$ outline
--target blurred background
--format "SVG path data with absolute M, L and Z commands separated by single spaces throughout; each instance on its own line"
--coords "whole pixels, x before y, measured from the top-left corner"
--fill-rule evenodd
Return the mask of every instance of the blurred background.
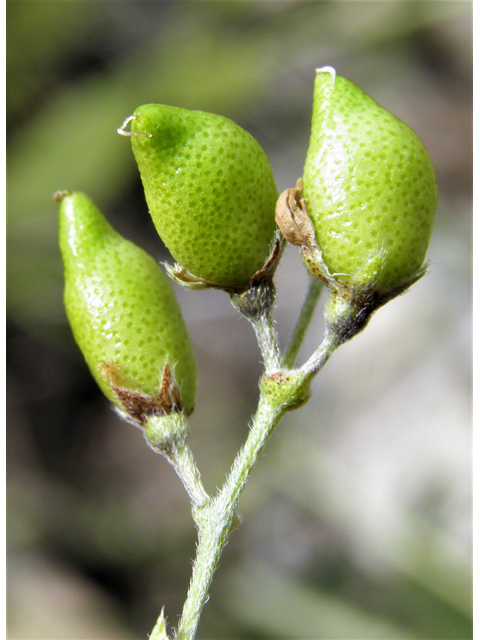
M 439 209 L 429 253 L 431 272 L 408 293 L 377 312 L 366 331 L 341 348 L 315 382 L 310 403 L 283 419 L 239 502 L 242 521 L 225 550 L 200 626 L 199 639 L 434 639 L 471 637 L 471 420 L 472 48 L 471 3 L 456 2 L 275 2 L 84 2 L 7 0 L 8 396 L 8 635 L 11 640 L 146 638 L 163 605 L 171 626 L 177 622 L 188 585 L 196 538 L 187 499 L 170 465 L 147 448 L 140 432 L 118 419 L 96 387 L 71 336 L 62 305 L 63 273 L 57 242 L 58 205 L 52 201 L 53 191 L 69 189 L 86 191 L 118 230 L 161 260 L 170 259 L 150 221 L 129 142 L 115 131 L 140 103 L 158 102 L 230 116 L 258 139 L 270 158 L 279 191 L 292 186 L 302 172 L 309 136 L 315 68 L 330 64 L 415 128 L 432 155 L 439 184 Z M 194 345 L 199 369 L 197 404 L 192 419 L 191 444 L 209 491 L 221 485 L 255 411 L 260 358 L 250 326 L 234 312 L 227 295 L 217 291 L 191 292 L 176 289 Z M 307 279 L 295 248 L 286 251 L 278 273 L 277 324 L 282 344 L 286 343 L 306 291 Z M 322 338 L 321 305 L 299 359 L 304 360 Z

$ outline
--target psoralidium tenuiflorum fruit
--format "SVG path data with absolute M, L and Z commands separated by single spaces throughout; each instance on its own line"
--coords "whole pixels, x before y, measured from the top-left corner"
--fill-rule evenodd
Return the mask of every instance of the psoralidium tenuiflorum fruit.
M 400 287 L 415 278 L 422 269 L 431 234 L 437 202 L 437 187 L 431 159 L 421 140 L 410 127 L 380 105 L 355 84 L 340 76 L 330 66 L 316 71 L 311 136 L 303 174 L 303 196 L 324 263 L 333 277 L 357 287 L 372 286 L 378 291 L 386 291 Z
M 132 405 L 130 413 L 141 410 L 136 405 L 139 401 L 136 393 L 146 396 L 146 411 L 155 411 L 155 402 L 149 406 L 148 398 L 157 398 L 162 384 L 171 383 L 162 378 L 166 365 L 180 392 L 180 408 L 187 414 L 193 410 L 196 384 L 196 367 L 191 342 L 169 279 L 152 257 L 143 250 L 117 233 L 87 196 L 78 192 L 58 192 L 54 198 L 60 202 L 60 245 L 65 271 L 64 301 L 67 314 L 75 339 L 94 377 L 105 395 L 121 409 L 125 408 L 111 386 L 120 387 L 120 396 L 134 392 L 124 400 Z
M 259 143 L 246 131 L 228 118 L 213 114 L 157 104 L 148 104 L 138 107 L 129 119 L 133 151 L 139 168 L 150 213 L 158 233 L 178 264 L 194 276 L 214 285 L 239 291 L 245 289 L 253 275 L 265 264 L 271 252 L 275 234 L 275 206 L 278 195 L 269 161 Z

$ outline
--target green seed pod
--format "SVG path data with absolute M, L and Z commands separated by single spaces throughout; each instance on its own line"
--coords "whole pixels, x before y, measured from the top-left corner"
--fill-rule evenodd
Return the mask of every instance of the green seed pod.
M 243 290 L 256 272 L 263 267 L 271 252 L 275 231 L 275 206 L 278 195 L 269 162 L 262 148 L 252 136 L 232 121 L 221 116 L 162 105 L 148 104 L 138 108 L 124 124 L 131 123 L 132 147 L 141 175 L 149 209 L 157 231 L 177 262 L 194 276 L 220 287 Z
M 422 142 L 412 129 L 382 107 L 357 86 L 345 78 L 335 75 L 333 68 L 318 69 L 315 84 L 311 138 L 303 174 L 303 196 L 323 259 L 331 275 L 340 280 L 361 287 L 372 283 L 378 291 L 387 291 L 405 284 L 415 278 L 421 270 L 430 239 L 437 202 L 437 188 L 431 160 Z
M 123 238 L 115 231 L 88 197 L 79 192 L 58 192 L 54 197 L 60 204 L 60 244 L 65 270 L 65 287 L 64 298 L 67 315 L 75 338 L 95 379 L 107 397 L 123 410 L 142 421 L 142 414 L 168 411 L 168 401 L 166 407 L 161 406 L 169 394 L 175 397 L 171 375 L 180 391 L 180 397 L 175 404 L 188 414 L 193 410 L 196 384 L 196 367 L 190 339 L 170 282 L 154 259 L 137 246 Z

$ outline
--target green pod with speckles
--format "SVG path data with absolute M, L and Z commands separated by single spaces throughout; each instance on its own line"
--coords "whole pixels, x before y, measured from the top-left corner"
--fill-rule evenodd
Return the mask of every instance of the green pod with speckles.
M 329 66 L 316 72 L 311 137 L 303 175 L 303 195 L 323 259 L 331 274 L 342 281 L 362 286 L 374 283 L 376 290 L 385 291 L 401 286 L 415 278 L 422 268 L 431 235 L 437 201 L 437 187 L 432 164 L 428 153 L 421 141 L 411 128 L 377 103 L 355 84 L 336 74 Z
M 117 233 L 87 196 L 77 192 L 59 192 L 54 198 L 60 201 L 60 245 L 65 271 L 65 283 L 64 300 L 67 314 L 74 336 L 94 377 L 107 397 L 119 407 L 119 400 L 105 374 L 105 367 L 122 373 L 114 376 L 131 390 L 149 396 L 158 394 L 162 379 L 162 372 L 166 364 L 180 390 L 182 409 L 188 414 L 193 410 L 196 384 L 196 366 L 190 339 L 169 279 L 152 257 Z
M 275 235 L 275 207 L 278 194 L 269 162 L 259 143 L 247 132 L 232 121 L 222 116 L 163 105 L 149 104 L 137 108 L 131 119 L 132 147 L 140 172 L 150 213 L 158 233 L 176 261 L 194 276 L 214 285 L 243 291 L 257 270 L 263 267 L 270 254 Z

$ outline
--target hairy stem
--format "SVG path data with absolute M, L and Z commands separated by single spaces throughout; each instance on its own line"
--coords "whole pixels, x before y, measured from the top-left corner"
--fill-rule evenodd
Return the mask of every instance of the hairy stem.
M 145 438 L 148 444 L 154 451 L 163 455 L 174 467 L 188 494 L 192 507 L 194 517 L 196 521 L 196 511 L 205 507 L 211 499 L 203 485 L 199 471 L 187 441 L 188 433 L 188 418 L 182 413 L 173 413 L 169 415 L 157 416 L 151 416 L 143 427 Z
M 172 453 L 167 456 L 182 481 L 189 496 L 192 507 L 195 520 L 197 520 L 196 515 L 196 510 L 204 508 L 210 502 L 211 498 L 206 491 L 201 480 L 200 473 L 197 467 L 190 448 L 187 443 L 182 443 L 179 447 L 175 447 L 172 451 Z
M 299 370 L 304 372 L 311 378 L 313 377 L 322 369 L 338 347 L 340 343 L 338 337 L 334 332 L 327 330 L 323 341 L 305 364 Z
M 250 320 L 254 329 L 261 352 L 266 372 L 270 372 L 280 369 L 281 357 L 278 345 L 277 333 L 274 327 L 273 321 L 269 314 L 260 320 Z
M 231 299 L 232 303 L 236 309 L 250 321 L 254 329 L 267 373 L 278 370 L 281 365 L 281 356 L 278 344 L 277 334 L 274 326 L 273 315 L 273 309 L 275 301 L 275 287 L 272 278 L 264 278 L 242 294 L 232 294 Z
M 342 343 L 343 327 L 351 315 L 349 308 L 335 307 L 327 322 L 324 340 L 308 361 L 299 369 L 272 370 L 279 369 L 281 362 L 271 315 L 273 296 L 269 295 L 268 304 L 258 304 L 260 291 L 249 299 L 238 297 L 232 299 L 236 307 L 252 321 L 265 362 L 265 375 L 262 382 L 258 409 L 252 421 L 248 437 L 235 459 L 230 472 L 222 488 L 212 500 L 205 491 L 192 455 L 186 443 L 187 430 L 184 423 L 178 438 L 160 439 L 156 430 L 150 441 L 151 446 L 155 438 L 156 448 L 167 456 L 179 474 L 190 496 L 193 514 L 198 530 L 197 552 L 188 593 L 174 640 L 194 640 L 203 608 L 208 598 L 208 593 L 223 549 L 237 521 L 236 510 L 240 495 L 260 454 L 277 424 L 286 412 L 301 405 L 306 396 L 307 389 L 305 385 L 321 370 L 338 346 Z M 313 312 L 319 293 L 319 285 L 311 285 L 287 355 L 289 361 L 295 358 Z M 163 618 L 160 617 L 149 640 L 167 640 Z
M 197 556 L 194 566 L 189 590 L 176 636 L 176 640 L 194 640 L 201 612 L 208 597 L 208 592 L 223 548 L 236 521 L 236 507 L 241 493 L 257 459 L 273 430 L 287 409 L 282 406 L 276 406 L 268 400 L 261 398 L 257 412 L 252 422 L 248 438 L 235 460 L 230 473 L 223 487 L 212 502 L 202 510 L 199 522 L 199 539 L 197 549 Z

